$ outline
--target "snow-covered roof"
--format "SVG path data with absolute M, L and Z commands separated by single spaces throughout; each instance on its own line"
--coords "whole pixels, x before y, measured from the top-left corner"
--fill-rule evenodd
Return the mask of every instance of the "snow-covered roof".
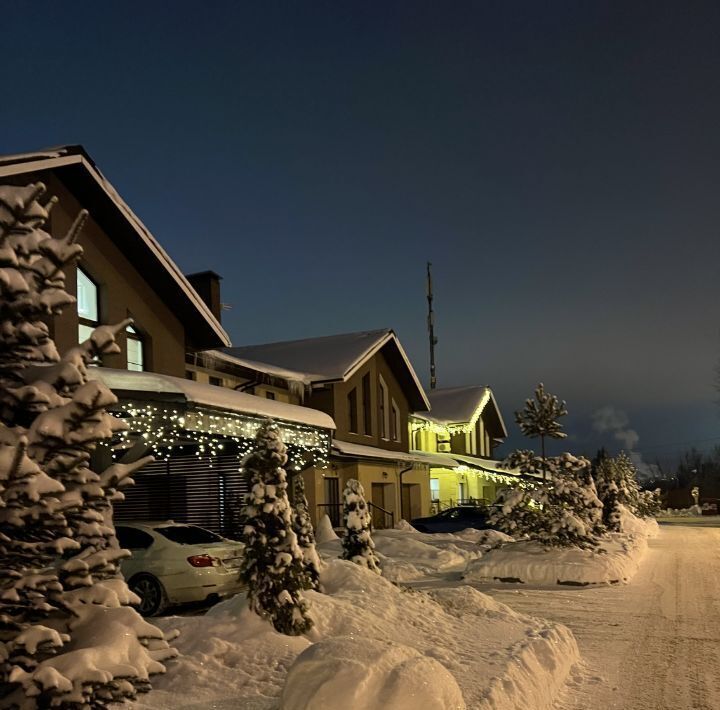
M 95 197 L 112 205 L 124 221 L 139 238 L 149 254 L 168 276 L 167 282 L 173 286 L 180 300 L 189 305 L 198 317 L 186 320 L 205 330 L 197 345 L 207 348 L 220 345 L 230 345 L 229 337 L 208 307 L 167 253 L 143 223 L 124 201 L 112 185 L 100 171 L 81 145 L 68 145 L 41 151 L 0 156 L 0 177 L 51 170 L 57 173 L 61 180 L 68 179 L 75 182 L 81 170 L 86 184 L 88 177 L 95 187 Z M 83 204 L 90 212 L 92 218 L 98 218 L 92 204 Z M 112 233 L 108 233 L 112 239 L 116 236 Z M 126 243 L 119 246 L 126 247 Z
M 439 424 L 443 426 L 457 425 L 471 422 L 476 419 L 488 403 L 492 403 L 499 421 L 501 432 L 500 438 L 507 437 L 507 430 L 493 393 L 489 387 L 482 385 L 466 386 L 431 390 L 428 395 L 431 407 L 430 412 L 417 413 L 417 416 Z
M 375 354 L 382 349 L 401 384 L 407 393 L 411 406 L 419 412 L 429 409 L 428 399 L 411 363 L 394 332 L 390 328 L 305 339 L 227 348 L 221 351 L 232 358 L 238 364 L 257 371 L 289 379 L 294 379 L 308 384 L 346 381 Z
M 87 370 L 90 378 L 100 380 L 119 396 L 139 396 L 143 394 L 172 401 L 182 401 L 191 404 L 238 413 L 248 414 L 328 429 L 335 429 L 335 423 L 330 416 L 318 410 L 269 399 L 221 387 L 156 373 L 121 370 L 94 367 Z
M 421 463 L 430 465 L 454 467 L 456 465 L 451 458 L 445 457 L 441 454 L 430 454 L 415 451 L 411 452 L 393 451 L 370 446 L 357 444 L 333 439 L 332 444 L 332 452 L 338 455 L 352 457 L 386 460 L 405 463 Z

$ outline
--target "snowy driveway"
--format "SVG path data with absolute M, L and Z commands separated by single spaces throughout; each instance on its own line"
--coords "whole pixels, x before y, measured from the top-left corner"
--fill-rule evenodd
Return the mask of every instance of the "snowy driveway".
M 589 710 L 615 708 L 626 710 L 718 710 L 720 706 L 720 522 L 711 526 L 701 518 L 696 525 L 689 523 L 663 525 L 659 537 L 649 541 L 649 549 L 638 573 L 629 585 L 597 588 L 538 590 L 481 586 L 481 590 L 521 612 L 546 618 L 567 625 L 575 635 L 585 664 L 570 681 L 564 696 L 557 704 L 557 710 Z

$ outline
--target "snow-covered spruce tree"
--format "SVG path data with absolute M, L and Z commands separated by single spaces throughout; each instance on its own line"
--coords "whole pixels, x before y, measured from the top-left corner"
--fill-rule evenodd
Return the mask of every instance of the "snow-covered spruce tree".
M 343 494 L 343 515 L 345 530 L 342 539 L 342 559 L 349 560 L 378 573 L 381 572 L 372 537 L 372 523 L 362 484 L 354 478 L 347 481 Z
M 525 537 L 548 546 L 575 546 L 585 548 L 596 548 L 599 535 L 603 533 L 602 518 L 602 505 L 597 497 L 592 483 L 588 484 L 590 462 L 583 458 L 567 454 L 545 460 L 544 470 L 550 474 L 548 478 L 536 481 L 526 487 L 520 487 L 504 491 L 497 502 L 498 507 L 489 520 L 498 529 L 515 537 Z M 543 465 L 540 458 L 527 451 L 518 451 L 510 455 L 503 463 L 503 467 L 527 473 L 537 473 L 539 466 Z
M 292 512 L 287 493 L 287 480 L 284 466 L 287 461 L 286 448 L 275 423 L 269 420 L 262 424 L 256 435 L 254 451 L 245 458 L 244 468 L 250 479 L 250 491 L 247 495 L 243 512 L 244 526 L 242 538 L 245 548 L 239 577 L 248 587 L 248 599 L 250 608 L 263 618 L 269 620 L 278 632 L 288 635 L 299 635 L 308 631 L 312 626 L 307 603 L 301 595 L 308 581 L 302 551 L 292 527 Z
M 53 201 L 41 204 L 44 187 L 39 184 L 26 187 L 0 187 L 0 706 L 24 708 L 101 708 L 148 690 L 150 674 L 165 671 L 161 661 L 174 655 L 159 629 L 145 622 L 129 604 L 136 600 L 119 574 L 118 561 L 129 553 L 119 549 L 112 524 L 111 502 L 122 495 L 118 490 L 145 461 L 129 466 L 115 465 L 99 475 L 90 469 L 90 456 L 97 443 L 108 439 L 125 426 L 104 410 L 117 400 L 103 384 L 87 380 L 87 364 L 106 353 L 119 352 L 113 336 L 127 324 L 96 329 L 89 340 L 59 357 L 45 320 L 75 301 L 65 290 L 65 270 L 76 262 L 83 250 L 74 241 L 86 216 L 82 213 L 65 238 L 57 240 L 41 229 Z
M 314 531 L 308 510 L 308 505 L 305 493 L 304 480 L 302 474 L 298 473 L 293 477 L 293 497 L 292 528 L 296 535 L 303 558 L 303 566 L 305 575 L 304 588 L 309 589 L 320 590 L 320 583 L 319 579 L 321 563 L 316 548 Z
M 654 490 L 645 490 L 640 492 L 636 515 L 642 518 L 650 518 L 658 516 L 662 510 L 662 505 L 659 488 Z
M 602 459 L 595 468 L 594 474 L 598 495 L 603 504 L 603 520 L 608 529 L 616 532 L 622 529 L 622 514 L 623 508 L 634 514 L 640 514 L 641 496 L 636 476 L 636 470 L 631 460 L 622 451 L 617 457 Z
M 541 438 L 541 460 L 546 461 L 545 446 L 545 437 L 561 439 L 567 436 L 562 430 L 562 426 L 558 421 L 560 417 L 567 414 L 566 403 L 555 396 L 545 392 L 543 383 L 539 383 L 535 391 L 535 399 L 527 399 L 523 409 L 515 412 L 515 419 L 523 434 L 531 438 Z

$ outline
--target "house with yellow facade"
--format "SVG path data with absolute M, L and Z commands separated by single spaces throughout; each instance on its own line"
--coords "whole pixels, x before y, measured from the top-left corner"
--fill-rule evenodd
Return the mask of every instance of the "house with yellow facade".
M 411 450 L 436 457 L 430 465 L 430 478 L 431 498 L 436 509 L 476 502 L 491 503 L 502 488 L 518 484 L 521 478 L 517 473 L 500 468 L 499 463 L 494 457 L 495 448 L 507 438 L 507 430 L 493 392 L 488 386 L 475 385 L 431 390 L 428 394 L 431 410 L 412 413 L 409 423 Z
M 390 328 L 296 340 L 227 348 L 188 355 L 186 363 L 186 377 L 197 382 L 208 382 L 260 397 L 311 408 L 324 413 L 334 420 L 335 426 L 328 465 L 322 467 L 310 465 L 296 475 L 303 475 L 311 515 L 315 523 L 326 513 L 336 527 L 342 522 L 342 490 L 349 479 L 357 479 L 363 484 L 376 528 L 392 527 L 400 518 L 410 519 L 431 513 L 430 465 L 453 465 L 455 460 L 421 451 L 411 453 L 408 423 L 412 412 L 419 416 L 430 408 L 427 396 L 396 334 Z

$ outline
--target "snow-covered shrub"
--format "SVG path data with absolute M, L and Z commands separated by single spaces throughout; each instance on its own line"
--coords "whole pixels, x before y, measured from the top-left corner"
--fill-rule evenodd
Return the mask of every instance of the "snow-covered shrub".
M 250 608 L 263 618 L 268 619 L 278 632 L 288 635 L 301 635 L 313 626 L 308 614 L 308 604 L 301 594 L 307 583 L 302 551 L 292 525 L 292 512 L 287 493 L 287 480 L 284 466 L 287 461 L 286 449 L 276 424 L 269 419 L 258 430 L 255 441 L 255 450 L 245 458 L 244 468 L 250 479 L 250 491 L 247 495 L 243 512 L 244 526 L 242 538 L 245 548 L 239 575 L 248 588 L 248 601 Z
M 659 488 L 654 490 L 648 490 L 640 491 L 636 512 L 636 516 L 643 518 L 652 518 L 660 515 L 662 508 L 661 493 Z M 696 508 L 700 506 L 693 506 Z
M 342 539 L 342 559 L 349 560 L 378 573 L 381 572 L 372 537 L 372 525 L 370 513 L 366 501 L 362 484 L 354 479 L 349 479 L 346 484 L 343 494 L 344 504 L 343 513 L 345 529 Z
M 304 480 L 302 474 L 296 474 L 293 480 L 293 495 L 292 528 L 297 537 L 298 544 L 302 553 L 305 578 L 303 586 L 307 589 L 319 590 L 320 561 L 316 548 L 314 531 L 308 510 L 308 505 L 305 493 Z
M 150 690 L 149 676 L 165 670 L 161 662 L 174 655 L 160 630 L 143 620 L 130 604 L 139 602 L 119 574 L 118 561 L 129 554 L 118 546 L 112 521 L 112 501 L 122 498 L 119 488 L 132 482 L 128 476 L 148 459 L 129 466 L 117 464 L 99 474 L 91 469 L 90 458 L 95 447 L 125 427 L 104 409 L 118 400 L 102 383 L 87 380 L 87 365 L 106 354 L 120 352 L 114 338 L 131 321 L 95 329 L 89 340 L 59 356 L 45 321 L 75 301 L 65 290 L 65 270 L 75 265 L 83 250 L 75 241 L 87 214 L 82 212 L 66 237 L 58 240 L 42 230 L 53 202 L 39 203 L 45 187 L 39 184 L 25 187 L 0 187 L 0 706 L 29 708 L 101 708 Z
M 528 486 L 505 490 L 496 502 L 498 506 L 490 517 L 490 523 L 499 530 L 515 537 L 525 537 L 548 546 L 576 546 L 584 548 L 595 548 L 602 531 L 602 505 L 597 496 L 589 473 L 590 463 L 587 459 L 566 453 L 543 461 L 529 452 L 520 451 L 510 455 L 503 463 L 504 468 L 516 468 L 523 472 L 537 471 L 538 465 L 544 466 L 549 478 L 535 482 Z

